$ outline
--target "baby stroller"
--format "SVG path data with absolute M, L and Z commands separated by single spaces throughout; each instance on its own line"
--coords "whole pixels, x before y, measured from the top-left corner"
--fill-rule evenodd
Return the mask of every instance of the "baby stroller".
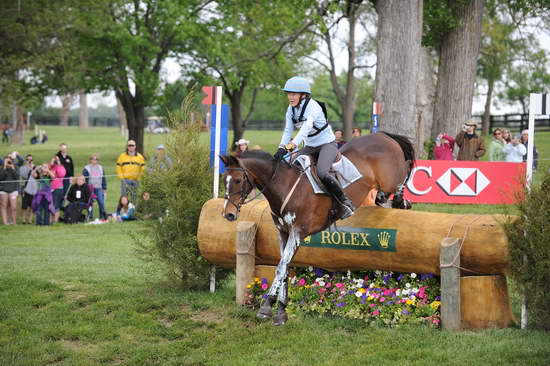
M 90 215 L 89 215 L 92 207 L 92 203 L 96 196 L 94 193 L 93 186 L 87 184 L 90 193 L 87 202 L 74 202 L 70 203 L 65 207 L 64 211 L 63 222 L 68 223 L 66 224 L 82 223 L 86 222 Z M 84 210 L 87 213 L 83 213 Z

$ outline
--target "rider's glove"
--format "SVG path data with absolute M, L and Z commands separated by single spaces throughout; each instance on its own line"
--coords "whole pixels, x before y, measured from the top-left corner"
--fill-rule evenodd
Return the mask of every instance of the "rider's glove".
M 287 150 L 283 147 L 279 147 L 277 151 L 274 155 L 274 159 L 277 161 L 282 160 L 285 155 L 287 154 Z

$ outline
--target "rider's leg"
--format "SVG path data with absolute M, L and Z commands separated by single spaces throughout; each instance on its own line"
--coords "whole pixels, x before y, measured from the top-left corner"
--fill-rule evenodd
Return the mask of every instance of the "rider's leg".
M 317 169 L 318 175 L 321 180 L 331 195 L 335 197 L 337 201 L 341 204 L 343 212 L 342 211 L 341 219 L 347 218 L 353 214 L 355 208 L 352 202 L 344 192 L 338 180 L 331 176 L 329 172 L 336 157 L 338 151 L 336 141 L 322 146 L 320 150 L 317 165 Z

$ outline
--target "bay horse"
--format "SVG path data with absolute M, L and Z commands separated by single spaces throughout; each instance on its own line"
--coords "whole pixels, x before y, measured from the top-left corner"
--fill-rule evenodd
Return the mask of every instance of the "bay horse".
M 263 319 L 273 318 L 274 325 L 281 325 L 286 322 L 287 288 L 288 266 L 303 239 L 328 227 L 338 218 L 333 215 L 335 205 L 331 196 L 315 194 L 303 171 L 299 168 L 282 161 L 277 161 L 265 151 L 246 151 L 238 155 L 220 156 L 226 167 L 224 178 L 226 191 L 223 215 L 230 222 L 237 219 L 241 206 L 245 203 L 248 195 L 255 188 L 261 192 L 269 203 L 273 220 L 279 234 L 281 259 L 278 264 L 275 277 L 265 299 L 256 316 Z M 372 189 L 378 189 L 377 204 L 382 205 L 389 195 L 394 194 L 393 207 L 406 209 L 406 202 L 403 198 L 403 189 L 409 177 L 415 161 L 414 147 L 406 137 L 383 132 L 379 132 L 353 139 L 342 147 L 340 152 L 352 161 L 363 177 L 349 185 L 344 191 L 358 208 Z M 278 312 L 273 316 L 272 305 L 278 300 Z

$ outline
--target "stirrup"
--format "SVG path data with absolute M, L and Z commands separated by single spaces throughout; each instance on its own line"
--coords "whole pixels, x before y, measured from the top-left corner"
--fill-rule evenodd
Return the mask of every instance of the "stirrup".
M 341 204 L 340 208 L 341 216 L 340 214 L 340 219 L 345 219 L 353 215 L 354 214 L 354 210 L 349 206 L 345 204 Z

